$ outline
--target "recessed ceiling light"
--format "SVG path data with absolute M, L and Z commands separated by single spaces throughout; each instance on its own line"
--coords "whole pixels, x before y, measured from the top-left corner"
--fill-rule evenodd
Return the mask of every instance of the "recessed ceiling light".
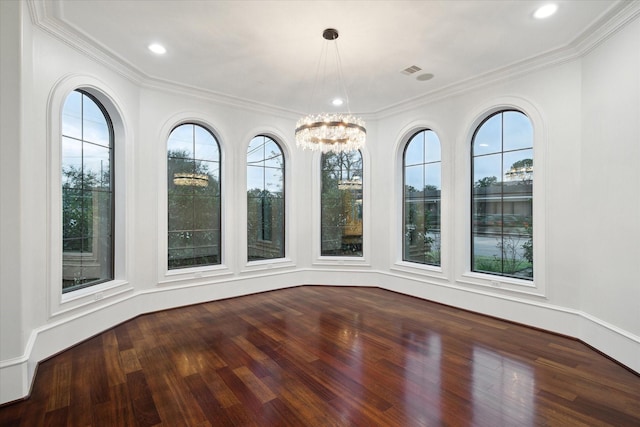
M 551 16 L 557 11 L 558 7 L 556 4 L 547 4 L 543 6 L 542 6 L 535 11 L 534 16 L 535 18 L 539 19 L 543 19 Z
M 336 98 L 332 100 L 332 105 L 336 106 L 340 106 L 343 105 L 344 101 L 340 98 Z
M 166 53 L 166 48 L 163 46 L 157 43 L 153 43 L 148 46 L 148 49 L 152 52 L 156 54 L 161 55 Z

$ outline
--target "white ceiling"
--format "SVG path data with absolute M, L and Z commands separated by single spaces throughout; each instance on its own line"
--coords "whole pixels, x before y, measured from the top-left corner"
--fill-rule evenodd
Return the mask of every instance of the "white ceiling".
M 544 1 L 437 0 L 425 1 L 276 1 L 98 0 L 44 0 L 47 17 L 117 58 L 128 67 L 147 77 L 181 84 L 241 99 L 299 112 L 322 109 L 333 110 L 329 103 L 335 92 L 314 83 L 323 43 L 322 32 L 328 26 L 340 30 L 338 44 L 351 112 L 375 113 L 418 97 L 424 96 L 486 74 L 556 54 L 559 50 L 570 50 L 625 4 L 618 0 L 558 1 L 559 11 L 548 20 L 536 20 L 531 15 Z M 165 56 L 155 56 L 146 47 L 152 42 L 160 42 L 169 50 Z M 423 69 L 410 77 L 400 72 L 413 64 Z M 435 74 L 432 80 L 420 81 L 415 77 L 425 73 Z M 314 85 L 316 94 L 310 103 Z

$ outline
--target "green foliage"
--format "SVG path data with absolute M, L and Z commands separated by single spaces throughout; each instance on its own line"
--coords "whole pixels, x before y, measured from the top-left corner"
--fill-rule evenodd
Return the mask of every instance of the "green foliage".
M 93 204 L 94 192 L 90 190 L 96 188 L 99 182 L 97 174 L 90 172 L 83 172 L 82 168 L 71 165 L 63 167 L 62 173 L 63 178 L 62 195 L 62 204 L 63 252 L 83 252 L 83 243 L 88 247 L 90 242 L 83 240 L 92 235 L 91 231 L 94 223 L 94 202 Z
M 532 238 L 533 228 L 533 223 L 524 223 L 525 233 L 529 236 L 527 240 L 521 245 L 524 250 L 524 257 L 529 263 L 533 264 L 533 242 Z
M 522 159 L 517 161 L 512 164 L 511 169 L 515 170 L 525 168 L 529 168 L 533 167 L 533 159 L 525 158 L 527 159 Z
M 497 177 L 493 176 L 489 177 L 485 177 L 477 181 L 474 185 L 475 188 L 486 188 L 497 183 Z

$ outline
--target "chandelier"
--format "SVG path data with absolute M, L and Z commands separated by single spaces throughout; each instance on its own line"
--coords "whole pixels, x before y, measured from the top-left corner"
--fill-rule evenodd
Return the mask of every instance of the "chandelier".
M 366 130 L 364 121 L 349 113 L 326 113 L 310 114 L 297 121 L 295 132 L 296 146 L 316 151 L 337 153 L 361 149 L 364 145 L 366 140 Z M 347 111 L 349 111 L 346 89 L 342 80 L 342 74 L 337 42 L 335 44 L 336 67 L 338 72 L 338 87 L 343 90 L 347 105 Z M 328 41 L 335 41 L 338 37 L 338 31 L 334 29 L 324 29 L 323 38 Z

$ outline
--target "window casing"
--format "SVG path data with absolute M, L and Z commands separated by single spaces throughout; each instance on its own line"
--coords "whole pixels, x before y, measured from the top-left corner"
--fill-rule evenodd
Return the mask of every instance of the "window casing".
M 362 153 L 357 151 L 337 153 L 323 153 L 321 157 L 321 256 L 332 256 L 363 257 L 363 170 Z
M 408 142 L 403 153 L 403 261 L 428 265 L 440 266 L 441 258 L 441 153 L 440 141 L 434 131 L 428 129 L 417 132 Z
M 201 125 L 186 122 L 174 128 L 167 141 L 167 172 L 168 232 L 168 270 L 195 267 L 221 264 L 221 197 L 220 150 L 218 142 L 212 133 Z
M 75 90 L 66 97 L 62 112 L 61 130 L 62 242 L 62 292 L 65 293 L 108 281 L 114 279 L 114 191 L 113 162 L 114 134 L 112 122 L 104 107 L 95 97 L 81 90 Z
M 533 128 L 530 120 L 524 113 L 514 110 L 504 110 L 496 113 L 484 120 L 475 131 L 472 141 L 471 226 L 471 271 L 533 281 Z
M 248 261 L 253 261 L 282 258 L 285 256 L 285 168 L 283 152 L 277 142 L 268 136 L 259 135 L 252 139 L 248 147 L 247 154 L 247 251 Z

